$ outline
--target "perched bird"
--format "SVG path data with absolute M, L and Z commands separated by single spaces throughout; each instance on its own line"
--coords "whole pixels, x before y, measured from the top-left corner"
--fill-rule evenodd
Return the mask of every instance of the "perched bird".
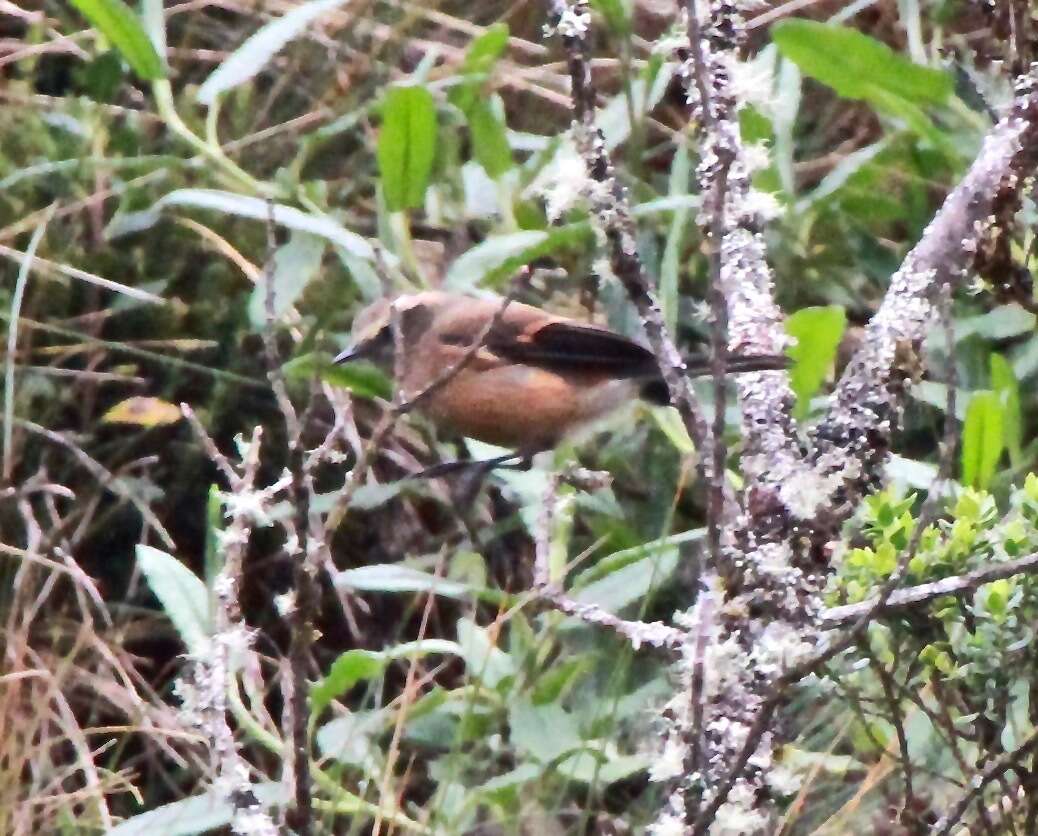
M 429 390 L 416 406 L 436 424 L 481 441 L 514 449 L 523 458 L 548 449 L 637 397 L 662 406 L 670 401 L 654 354 L 643 345 L 606 328 L 555 315 L 527 304 L 434 291 L 378 300 L 357 314 L 353 326 L 353 345 L 334 359 L 338 364 L 362 357 L 396 369 L 401 396 L 407 401 Z M 730 372 L 772 370 L 788 366 L 785 356 L 728 356 L 727 367 Z M 687 373 L 696 376 L 710 373 L 710 359 L 698 357 L 687 360 Z M 394 363 L 395 345 L 400 345 L 403 355 Z M 472 354 L 452 376 L 451 369 Z

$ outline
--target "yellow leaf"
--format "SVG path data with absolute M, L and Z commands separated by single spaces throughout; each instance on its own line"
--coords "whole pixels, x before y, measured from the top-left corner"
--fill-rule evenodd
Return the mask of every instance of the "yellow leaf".
M 133 424 L 144 427 L 151 427 L 175 423 L 182 417 L 181 410 L 176 406 L 163 400 L 153 397 L 135 396 L 124 400 L 110 408 L 105 414 L 102 419 L 104 423 Z

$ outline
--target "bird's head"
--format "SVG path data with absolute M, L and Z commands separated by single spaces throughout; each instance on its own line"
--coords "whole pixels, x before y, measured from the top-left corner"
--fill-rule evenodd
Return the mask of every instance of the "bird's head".
M 417 294 L 408 294 L 376 300 L 358 312 L 353 321 L 351 345 L 333 359 L 336 365 L 359 359 L 367 359 L 381 365 L 392 364 L 394 349 L 394 317 L 405 344 L 412 343 L 428 328 L 432 318 L 441 302 L 441 293 L 428 292 Z
M 368 359 L 377 363 L 391 362 L 393 351 L 392 316 L 393 303 L 390 299 L 382 298 L 370 304 L 357 313 L 352 324 L 350 345 L 332 360 L 336 365 L 360 359 Z

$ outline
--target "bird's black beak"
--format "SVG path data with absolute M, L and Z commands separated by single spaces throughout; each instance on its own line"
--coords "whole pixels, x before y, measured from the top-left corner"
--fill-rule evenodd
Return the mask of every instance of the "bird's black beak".
M 334 365 L 340 365 L 364 358 L 370 355 L 373 347 L 370 343 L 360 343 L 349 347 L 334 357 L 332 361 Z

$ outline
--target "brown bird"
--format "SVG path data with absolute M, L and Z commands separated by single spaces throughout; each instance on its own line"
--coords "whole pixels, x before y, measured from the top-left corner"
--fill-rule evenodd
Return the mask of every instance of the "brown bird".
M 431 291 L 376 301 L 357 314 L 353 326 L 353 345 L 334 359 L 337 364 L 364 357 L 396 370 L 403 400 L 421 397 L 417 408 L 437 424 L 472 438 L 519 451 L 512 458 L 525 458 L 550 448 L 637 397 L 660 406 L 670 402 L 654 354 L 643 345 L 605 328 L 554 315 L 530 305 L 491 298 L 476 298 L 448 292 Z M 788 366 L 786 356 L 728 356 L 727 367 L 730 372 L 772 370 Z M 687 360 L 687 374 L 698 377 L 710 372 L 710 359 L 698 357 Z M 394 317 L 403 356 L 394 365 Z M 471 357 L 452 375 L 451 370 L 471 353 Z

